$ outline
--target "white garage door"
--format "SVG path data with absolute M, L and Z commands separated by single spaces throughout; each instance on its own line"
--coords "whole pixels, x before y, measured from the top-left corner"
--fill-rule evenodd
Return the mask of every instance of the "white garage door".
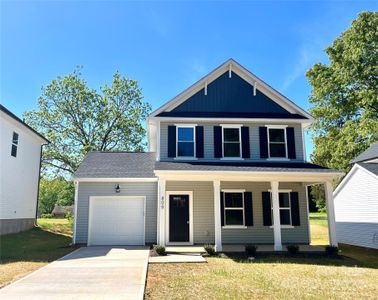
M 88 245 L 144 245 L 144 217 L 145 197 L 138 196 L 132 197 L 91 197 L 90 200 L 89 217 L 88 240 Z

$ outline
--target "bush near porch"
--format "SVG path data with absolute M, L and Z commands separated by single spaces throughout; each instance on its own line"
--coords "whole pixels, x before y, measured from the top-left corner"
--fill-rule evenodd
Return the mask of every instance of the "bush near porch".
M 378 293 L 378 251 L 350 246 L 341 245 L 342 254 L 348 256 L 344 258 L 331 258 L 324 256 L 310 257 L 294 257 L 273 256 L 257 259 L 253 262 L 236 257 L 228 256 L 207 258 L 208 264 L 154 264 L 149 266 L 146 294 L 146 299 L 252 299 L 291 299 L 295 298 L 304 299 L 324 299 L 363 298 L 368 299 L 375 298 Z M 328 245 L 328 237 L 327 218 L 325 213 L 312 213 L 310 217 L 311 223 L 311 234 L 314 245 Z

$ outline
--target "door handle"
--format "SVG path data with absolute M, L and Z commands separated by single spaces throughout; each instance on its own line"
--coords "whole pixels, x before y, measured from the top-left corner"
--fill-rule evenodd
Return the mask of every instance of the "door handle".
M 189 224 L 189 221 L 187 221 L 187 224 Z

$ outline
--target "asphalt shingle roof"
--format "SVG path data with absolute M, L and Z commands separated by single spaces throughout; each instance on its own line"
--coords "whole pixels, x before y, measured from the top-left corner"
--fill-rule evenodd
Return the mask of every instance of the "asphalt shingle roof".
M 358 156 L 351 162 L 354 163 L 355 163 L 364 161 L 376 158 L 378 158 L 378 142 L 375 142 L 367 149 Z
M 378 163 L 358 163 L 358 165 L 364 168 L 372 173 L 376 175 L 378 175 Z
M 86 156 L 78 169 L 75 173 L 75 178 L 150 178 L 155 177 L 154 173 L 155 153 L 149 152 L 89 152 Z

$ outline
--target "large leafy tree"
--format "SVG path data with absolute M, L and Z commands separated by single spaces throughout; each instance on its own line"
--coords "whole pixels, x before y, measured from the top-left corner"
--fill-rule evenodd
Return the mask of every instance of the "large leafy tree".
M 44 214 L 50 214 L 54 208 L 55 204 L 63 206 L 69 206 L 74 204 L 74 185 L 72 181 L 68 181 L 63 178 L 59 177 L 54 179 L 41 179 L 40 186 L 38 206 L 38 211 Z
M 378 12 L 363 12 L 352 23 L 351 27 L 344 32 L 325 50 L 329 58 L 329 64 L 316 63 L 306 74 L 312 87 L 310 101 L 313 105 L 311 112 L 316 120 L 311 128 L 313 132 L 313 140 L 315 148 L 312 157 L 313 162 L 329 167 L 345 171 L 349 170 L 351 160 L 364 150 L 373 142 L 378 140 Z
M 48 138 L 52 142 L 44 149 L 43 158 L 44 171 L 50 174 L 55 174 L 68 176 L 76 170 L 84 155 L 90 151 L 139 151 L 145 148 L 145 130 L 142 125 L 150 110 L 150 105 L 143 101 L 141 90 L 135 80 L 127 79 L 116 72 L 113 76 L 112 84 L 103 86 L 99 92 L 88 87 L 86 82 L 81 76 L 80 69 L 76 69 L 74 72 L 64 77 L 58 77 L 42 89 L 42 94 L 38 100 L 39 109 L 24 113 L 25 121 Z

